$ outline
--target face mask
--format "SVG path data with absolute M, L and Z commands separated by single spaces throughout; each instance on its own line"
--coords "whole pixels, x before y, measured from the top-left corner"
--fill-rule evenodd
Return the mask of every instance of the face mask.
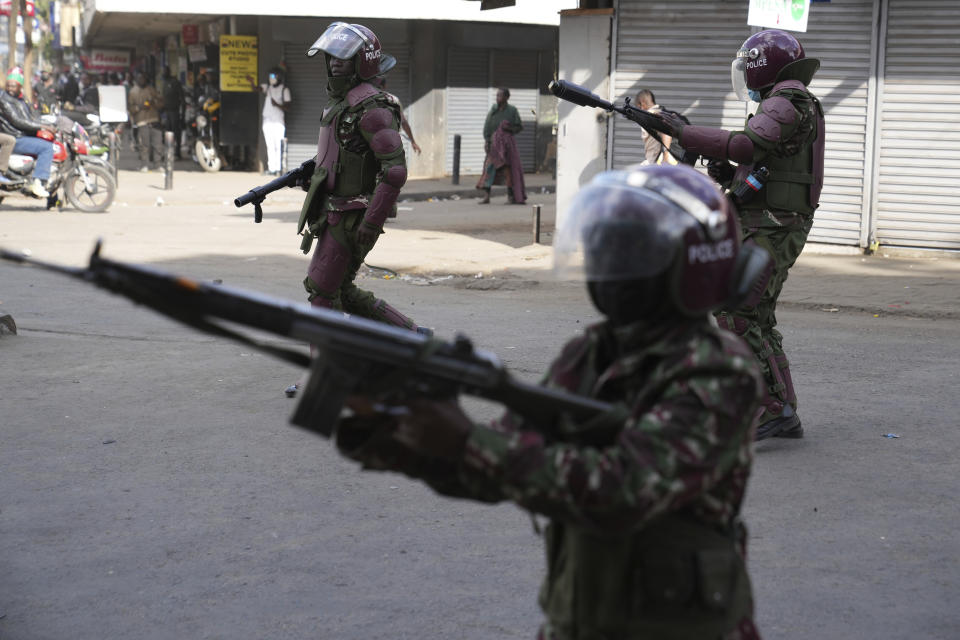
M 751 100 L 755 102 L 760 103 L 762 99 L 760 92 L 755 90 L 749 89 L 748 91 L 748 95 Z
M 269 84 L 273 86 L 277 85 L 278 81 L 277 75 L 271 74 L 269 76 Z

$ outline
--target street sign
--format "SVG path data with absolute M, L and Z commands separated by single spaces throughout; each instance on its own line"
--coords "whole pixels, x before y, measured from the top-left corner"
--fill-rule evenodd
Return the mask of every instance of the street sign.
M 748 25 L 760 27 L 780 29 L 799 32 L 806 32 L 810 9 L 810 0 L 750 0 L 748 14 Z
M 251 92 L 255 90 L 247 79 L 247 76 L 257 77 L 257 59 L 258 45 L 257 36 L 220 35 L 220 91 Z

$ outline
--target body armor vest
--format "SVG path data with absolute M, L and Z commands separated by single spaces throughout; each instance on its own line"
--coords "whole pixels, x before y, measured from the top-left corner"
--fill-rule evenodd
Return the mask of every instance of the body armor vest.
M 753 611 L 752 596 L 744 559 L 737 550 L 746 534 L 739 522 L 727 532 L 719 532 L 691 516 L 668 515 L 631 534 L 621 536 L 595 535 L 575 526 L 553 521 L 545 532 L 548 571 L 540 593 L 540 604 L 559 640 L 646 639 L 669 640 L 699 640 L 722 637 Z
M 780 96 L 788 99 L 801 114 L 801 122 L 792 136 L 772 149 L 764 158 L 752 165 L 740 165 L 734 177 L 734 185 L 739 184 L 758 165 L 766 167 L 770 173 L 766 186 L 741 209 L 756 210 L 769 209 L 796 212 L 806 215 L 812 215 L 818 206 L 823 180 L 825 122 L 822 107 L 818 99 L 810 93 L 802 83 L 796 80 L 786 80 L 775 85 L 768 97 Z

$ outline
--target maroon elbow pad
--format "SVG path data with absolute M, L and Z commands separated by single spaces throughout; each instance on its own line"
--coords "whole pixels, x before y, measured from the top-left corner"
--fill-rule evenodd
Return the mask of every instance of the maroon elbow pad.
M 366 223 L 373 226 L 381 227 L 389 214 L 392 210 L 400 192 L 400 188 L 405 183 L 407 171 L 404 166 L 393 166 L 384 172 L 383 180 L 377 185 L 370 204 L 364 217 Z
M 792 124 L 796 121 L 797 115 L 792 103 L 786 98 L 777 96 L 763 101 L 761 107 L 762 111 L 748 121 L 747 128 L 762 140 L 773 143 L 778 143 L 781 139 L 783 126 Z
M 727 147 L 731 132 L 723 129 L 693 125 L 687 125 L 682 128 L 680 140 L 681 146 L 685 149 L 713 159 L 724 160 L 728 159 Z

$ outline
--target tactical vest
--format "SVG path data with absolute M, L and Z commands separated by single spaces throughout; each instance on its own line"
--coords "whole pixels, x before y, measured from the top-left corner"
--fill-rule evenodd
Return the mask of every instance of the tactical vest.
M 743 557 L 737 552 L 738 540 L 745 538 L 745 531 L 739 523 L 728 532 L 718 532 L 690 516 L 668 515 L 633 533 L 621 536 L 606 536 L 590 533 L 580 528 L 554 521 L 545 532 L 548 571 L 540 593 L 539 602 L 559 640 L 716 640 L 735 628 L 743 618 L 752 616 L 753 606 L 750 584 Z
M 326 224 L 326 210 L 331 203 L 330 195 L 342 201 L 347 200 L 352 196 L 372 195 L 376 185 L 379 164 L 375 155 L 360 132 L 360 120 L 367 109 L 382 105 L 398 111 L 383 92 L 368 83 L 362 83 L 349 90 L 344 98 L 328 106 L 323 112 L 318 140 L 317 163 L 308 193 L 304 201 L 297 231 L 305 236 L 300 248 L 305 254 L 310 250 L 313 238 L 319 236 Z M 342 208 L 351 209 L 365 208 L 362 204 L 356 203 Z
M 734 182 L 742 181 L 755 166 L 764 166 L 771 172 L 766 184 L 744 207 L 740 211 L 769 209 L 796 212 L 806 215 L 812 215 L 818 206 L 823 180 L 823 160 L 825 125 L 824 114 L 819 100 L 809 92 L 803 84 L 796 80 L 786 80 L 775 85 L 768 97 L 780 96 L 786 98 L 802 113 L 806 114 L 797 130 L 790 139 L 781 143 L 755 164 L 742 166 L 738 169 Z

